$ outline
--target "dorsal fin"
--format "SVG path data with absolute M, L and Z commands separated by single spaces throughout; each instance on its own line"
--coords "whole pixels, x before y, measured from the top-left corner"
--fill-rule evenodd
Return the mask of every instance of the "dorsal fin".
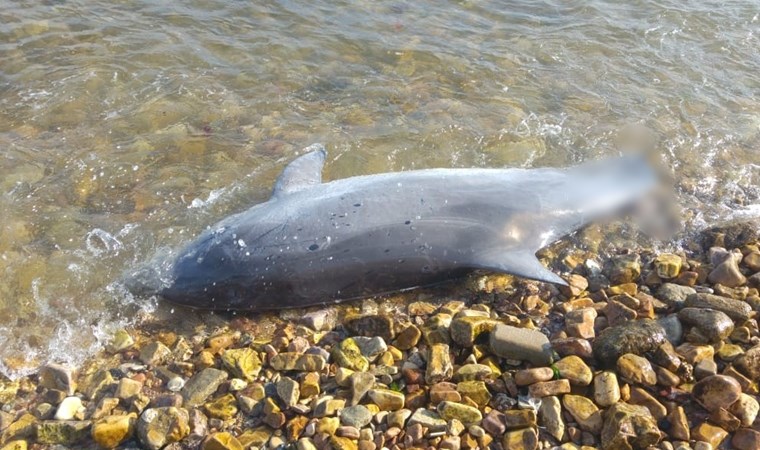
M 535 280 L 547 282 L 559 285 L 567 285 L 567 282 L 541 264 L 534 254 L 527 250 L 491 249 L 487 251 L 477 254 L 472 264 L 473 268 L 507 273 Z
M 275 183 L 272 196 L 277 197 L 302 190 L 321 183 L 321 174 L 324 164 L 326 156 L 326 150 L 322 144 L 313 144 L 303 149 L 307 153 L 299 157 L 287 165 L 280 175 Z

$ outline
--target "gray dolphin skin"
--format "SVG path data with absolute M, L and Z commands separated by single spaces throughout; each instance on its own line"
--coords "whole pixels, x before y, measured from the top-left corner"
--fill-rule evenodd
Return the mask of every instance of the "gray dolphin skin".
M 327 153 L 322 145 L 314 144 L 285 168 L 276 183 L 271 199 L 213 225 L 180 252 L 167 271 L 159 294 L 171 302 L 196 308 L 257 311 L 331 303 L 436 284 L 478 270 L 506 273 L 551 283 L 565 284 L 564 280 L 544 267 L 534 255 L 538 249 L 594 220 L 612 213 L 635 201 L 655 186 L 656 175 L 643 158 L 623 157 L 588 163 L 568 169 L 433 169 L 353 177 L 323 183 L 320 177 Z

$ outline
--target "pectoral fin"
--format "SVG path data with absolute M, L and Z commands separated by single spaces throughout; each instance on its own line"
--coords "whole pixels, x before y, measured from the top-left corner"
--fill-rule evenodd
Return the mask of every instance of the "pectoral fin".
M 278 178 L 273 189 L 273 197 L 277 197 L 302 190 L 321 183 L 322 177 L 321 173 L 323 168 L 326 156 L 326 150 L 322 144 L 314 144 L 304 149 L 307 153 L 288 164 Z
M 490 250 L 490 251 L 478 254 L 473 263 L 474 268 L 507 273 L 535 280 L 566 286 L 567 282 L 541 264 L 534 254 L 528 251 L 508 251 Z

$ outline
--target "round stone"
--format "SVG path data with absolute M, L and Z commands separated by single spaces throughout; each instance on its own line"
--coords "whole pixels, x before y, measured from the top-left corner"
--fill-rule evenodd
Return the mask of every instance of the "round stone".
M 342 424 L 360 429 L 369 424 L 373 416 L 372 412 L 364 405 L 357 405 L 345 408 L 340 411 L 340 420 Z
M 741 386 L 734 378 L 723 375 L 713 375 L 705 378 L 696 383 L 692 390 L 692 394 L 696 401 L 700 403 L 704 408 L 711 412 L 715 411 L 721 408 L 727 408 L 739 399 L 741 395 Z

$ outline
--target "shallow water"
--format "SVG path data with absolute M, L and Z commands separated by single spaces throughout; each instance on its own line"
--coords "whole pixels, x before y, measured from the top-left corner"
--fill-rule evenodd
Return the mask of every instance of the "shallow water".
M 113 282 L 127 269 L 185 241 L 224 215 L 265 199 L 279 170 L 301 147 L 323 141 L 330 153 L 325 178 L 428 167 L 512 167 L 563 166 L 633 147 L 657 149 L 663 167 L 674 174 L 686 225 L 695 228 L 736 216 L 760 217 L 760 7 L 750 2 L 565 2 L 325 2 L 133 1 L 51 1 L 0 2 L 0 205 L 3 215 L 0 237 L 0 372 L 11 377 L 26 373 L 48 359 L 76 363 L 95 351 L 114 329 L 135 323 L 152 314 L 171 316 L 170 306 L 124 295 Z

